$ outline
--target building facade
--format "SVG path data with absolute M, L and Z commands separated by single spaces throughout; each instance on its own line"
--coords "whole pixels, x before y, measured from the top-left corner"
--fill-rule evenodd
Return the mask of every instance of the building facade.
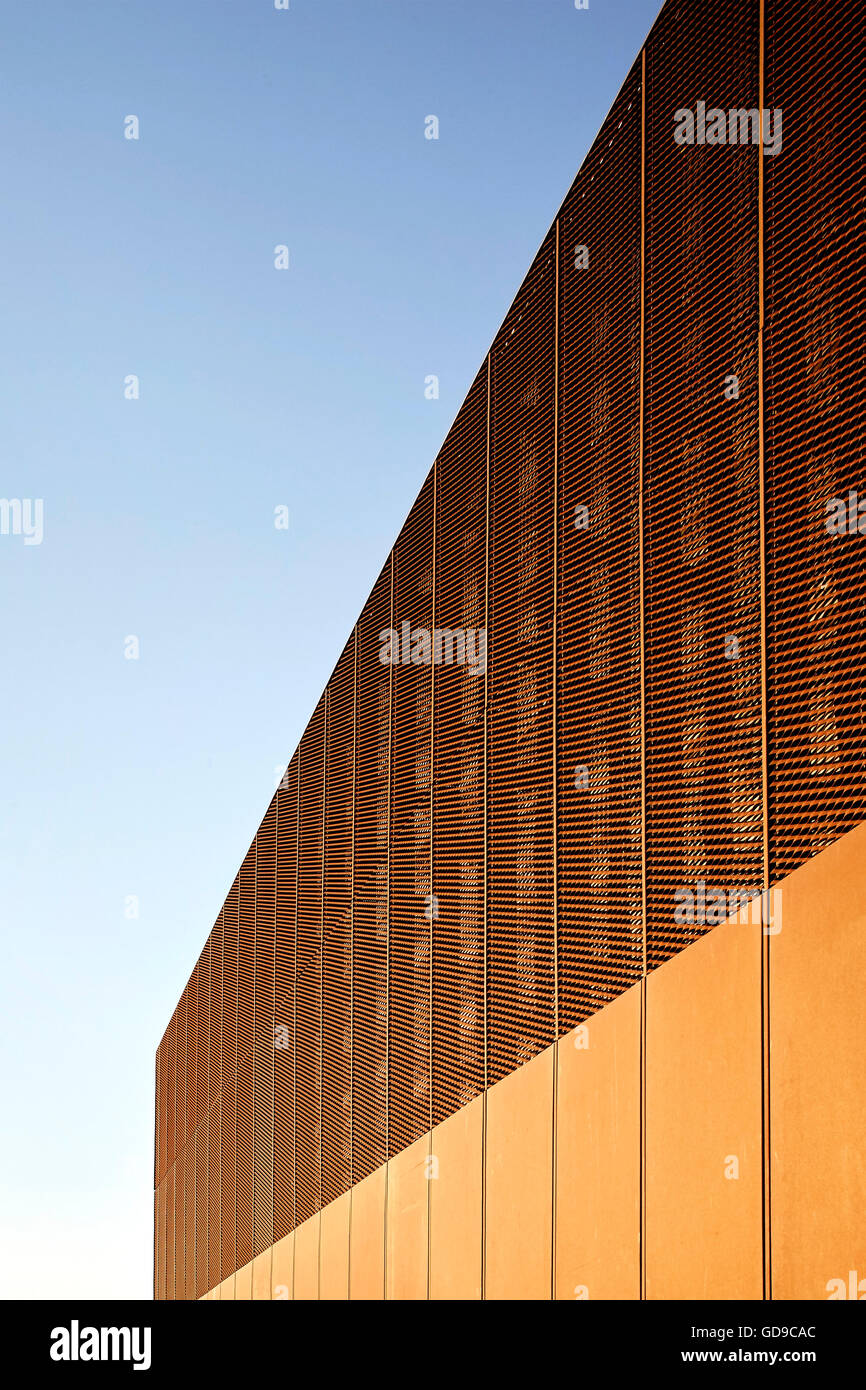
M 363 609 L 247 853 L 156 1053 L 155 1298 L 819 1298 L 866 1295 L 866 1118 L 857 1078 L 866 1039 L 860 1004 L 866 987 L 866 695 L 866 485 L 863 401 L 863 31 L 855 8 L 668 0 L 546 235 Z

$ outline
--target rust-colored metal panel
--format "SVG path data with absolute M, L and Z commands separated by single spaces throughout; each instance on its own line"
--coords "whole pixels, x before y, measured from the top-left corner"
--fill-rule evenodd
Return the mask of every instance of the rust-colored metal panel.
M 651 970 L 716 922 L 684 919 L 675 895 L 680 891 L 762 887 L 761 597 L 757 363 L 758 287 L 757 211 L 759 151 L 753 146 L 700 142 L 698 102 L 713 112 L 758 106 L 758 0 L 717 9 L 668 4 L 652 31 L 646 53 L 645 413 L 644 430 L 647 961 Z M 677 112 L 689 109 L 695 118 L 695 143 L 676 143 Z
M 269 1246 L 267 1250 L 254 1257 L 252 1268 L 252 1300 L 257 1301 L 271 1300 L 271 1275 L 272 1269 L 273 1247 Z
M 197 992 L 195 1052 L 196 1059 L 195 1080 L 195 1101 L 193 1117 L 193 1128 L 197 1128 L 204 1123 L 208 1108 L 209 1048 L 210 1016 L 210 941 L 209 937 L 198 959 L 196 968 Z
M 392 681 L 390 830 L 389 837 L 388 1040 L 388 1154 L 393 1157 L 430 1128 L 430 973 L 432 917 L 431 880 L 431 785 L 432 681 L 434 672 L 433 569 L 434 474 L 429 473 L 395 545 L 393 560 L 393 646 L 390 672 Z
M 552 727 L 554 460 L 555 235 L 548 234 L 491 349 L 490 452 L 490 538 L 488 676 L 488 901 L 487 931 L 488 1079 L 494 1083 L 542 1050 L 554 1036 L 553 820 L 553 731 Z
M 207 1159 L 207 1280 L 208 1288 L 213 1288 L 220 1282 L 222 1261 L 221 1242 L 222 1187 L 221 1180 L 221 1101 L 219 1097 L 209 1113 L 209 1129 Z
M 484 1096 L 479 1096 L 434 1128 L 432 1135 L 432 1156 L 434 1160 L 430 1182 L 430 1298 L 438 1300 L 474 1300 L 482 1298 L 482 1197 Z
M 432 1115 L 435 1123 L 481 1094 L 485 1083 L 484 1027 L 484 814 L 485 796 L 484 745 L 486 676 L 477 663 L 442 662 L 435 674 L 433 765 L 433 843 L 432 1076 Z M 487 410 L 487 366 L 486 362 L 469 392 L 436 462 L 436 627 L 444 633 L 486 632 Z
M 238 875 L 238 958 L 236 1101 L 235 1120 L 236 1138 L 236 1256 L 239 1266 L 248 1264 L 253 1256 L 253 1176 L 254 1154 L 255 986 L 254 970 L 255 956 L 255 876 L 256 845 L 254 841 L 247 852 Z
M 641 704 L 639 547 L 641 216 L 641 62 L 630 73 L 563 205 L 559 219 L 559 482 L 557 715 L 559 1027 L 565 1032 L 636 981 L 642 972 L 641 828 Z
M 430 1137 L 429 1132 L 389 1161 L 388 1169 L 386 1229 L 386 1298 L 399 1300 L 425 1300 L 428 1295 L 428 1214 Z
M 391 561 L 386 562 L 358 621 L 357 688 L 357 728 L 353 907 L 353 1013 L 352 1058 L 353 1090 L 353 1182 L 359 1182 L 387 1160 L 387 1019 L 388 841 L 390 773 L 390 691 L 392 666 L 381 663 L 382 633 L 391 629 Z
M 295 1020 L 297 865 L 298 762 L 297 753 L 289 763 L 277 792 L 275 961 L 274 1007 L 274 1238 L 278 1243 L 287 1236 L 295 1225 Z
M 177 1167 L 174 1163 L 166 1174 L 165 1182 L 166 1190 L 166 1253 L 165 1298 L 170 1301 L 174 1301 L 176 1297 L 177 1222 L 176 1205 L 176 1179 Z
M 298 876 L 296 1034 L 296 1151 L 295 1155 L 296 1217 L 298 1224 L 314 1215 L 321 1203 L 321 1153 L 322 912 L 324 769 L 327 731 L 327 693 L 322 698 L 303 735 L 299 750 Z
M 320 1213 L 317 1213 L 298 1225 L 295 1232 L 294 1265 L 294 1299 L 299 1300 L 317 1300 L 319 1296 L 319 1263 Z
M 782 149 L 765 163 L 765 317 L 768 687 L 771 879 L 779 879 L 866 817 L 866 722 L 863 673 L 866 654 L 866 419 L 863 363 L 866 358 L 866 320 L 862 302 L 866 252 L 863 229 L 866 154 L 861 138 L 840 139 L 841 131 L 858 132 L 866 125 L 866 37 L 860 9 L 845 4 L 822 7 L 819 24 L 806 8 L 766 0 L 765 105 L 783 111 Z M 801 219 L 805 196 L 811 210 L 807 236 Z
M 176 1117 L 177 1095 L 177 1011 L 174 1012 L 166 1034 L 166 1098 L 165 1102 L 166 1132 L 165 1172 L 174 1164 L 176 1156 Z
M 233 1274 L 221 1282 L 219 1296 L 221 1300 L 234 1301 L 235 1297 L 235 1275 Z
M 187 1089 L 186 1084 L 187 1062 L 187 1009 L 188 985 L 182 993 L 176 1011 L 176 1133 L 175 1158 L 180 1156 L 186 1141 L 186 1103 Z
M 274 1079 L 275 1033 L 274 1029 L 276 841 L 277 797 L 275 793 L 256 835 L 256 904 L 254 969 L 255 1017 L 253 1225 L 253 1252 L 258 1257 L 274 1243 L 273 1202 L 274 1174 Z
M 638 983 L 559 1040 L 557 1054 L 555 1295 L 560 1300 L 632 1300 L 640 1297 L 640 1239 L 641 989 Z
M 646 1056 L 646 1297 L 653 1299 L 759 1299 L 763 1296 L 762 1217 L 761 923 L 731 920 L 650 975 L 647 982 Z
M 485 1297 L 489 1299 L 545 1300 L 551 1298 L 552 1250 L 553 1065 L 555 1048 L 550 1047 L 487 1091 L 485 1255 Z
M 384 1300 L 384 1277 L 386 1169 L 384 1164 L 353 1187 L 350 1234 L 350 1299 Z
M 349 1241 L 351 1202 L 351 1193 L 347 1191 L 323 1208 L 321 1214 L 320 1255 L 320 1280 L 319 1297 L 323 1300 L 347 1300 L 349 1295 Z
M 209 1128 L 207 1116 L 194 1135 L 195 1153 L 195 1295 L 196 1299 L 208 1290 L 209 1285 L 208 1272 L 208 1205 L 207 1182 L 209 1136 Z
M 234 1287 L 234 1296 L 236 1300 L 251 1301 L 252 1297 L 252 1260 L 239 1268 L 236 1273 Z
M 193 1133 L 183 1150 L 184 1188 L 184 1235 L 182 1256 L 184 1269 L 183 1286 L 183 1300 L 192 1302 L 196 1297 L 196 1137 Z
M 271 1278 L 272 1282 L 272 1299 L 282 1301 L 290 1301 L 293 1296 L 293 1279 L 295 1235 L 294 1231 L 276 1241 L 273 1249 Z
M 770 1031 L 772 1291 L 773 1299 L 863 1299 L 866 1294 L 866 1105 L 863 1082 L 863 1059 L 866 1054 L 866 885 L 866 823 L 788 876 L 780 887 L 782 930 L 770 937 Z
M 154 1191 L 154 1231 L 155 1235 L 154 1266 L 154 1300 L 165 1300 L 166 1270 L 166 1184 L 165 1179 Z
M 218 1103 L 222 1083 L 222 1015 L 223 1011 L 222 990 L 223 958 L 223 912 L 221 908 L 209 938 L 210 956 L 209 989 L 209 1028 L 207 1054 L 208 1060 L 206 1105 L 208 1110 Z
M 341 654 L 328 685 L 328 731 L 326 780 L 324 892 L 322 1058 L 322 1205 L 332 1203 L 351 1186 L 352 1062 L 352 906 L 355 710 L 355 639 L 354 632 Z

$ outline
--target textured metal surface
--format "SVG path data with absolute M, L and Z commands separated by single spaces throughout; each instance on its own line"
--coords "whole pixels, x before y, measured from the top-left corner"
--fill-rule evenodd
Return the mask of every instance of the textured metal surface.
M 675 112 L 701 103 L 727 111 L 759 106 L 762 67 L 758 0 L 723 9 L 669 0 L 593 145 L 439 453 L 271 803 L 163 1037 L 156 1056 L 154 1289 L 156 1298 L 196 1298 L 396 1155 L 714 924 L 702 916 L 698 889 L 752 890 L 784 875 L 866 816 L 863 663 L 866 638 L 866 536 L 827 533 L 828 502 L 864 500 L 862 240 L 863 151 L 837 131 L 858 129 L 864 115 L 862 26 L 851 8 L 835 7 L 820 18 L 766 0 L 762 101 L 785 112 L 782 153 L 764 156 L 752 145 L 676 144 Z M 486 633 L 486 663 L 425 661 L 417 632 Z M 678 890 L 696 894 L 694 920 L 676 920 Z M 389 630 L 397 632 L 398 664 L 379 659 Z
M 765 307 L 770 775 L 771 879 L 779 879 L 866 817 L 866 681 L 866 535 L 827 533 L 828 503 L 866 500 L 866 430 L 864 374 L 866 321 L 863 309 L 866 155 L 859 133 L 866 123 L 865 42 L 862 12 L 853 6 L 822 7 L 819 24 L 802 9 L 767 0 L 766 103 L 784 110 L 784 141 L 781 153 L 766 162 Z M 808 206 L 808 231 L 804 230 L 803 209 Z
M 558 699 L 557 757 L 559 901 L 559 1029 L 566 1032 L 636 980 L 642 968 L 641 857 L 639 506 L 641 63 L 634 67 L 565 200 L 560 217 L 560 353 Z
M 647 961 L 652 968 L 707 929 L 698 884 L 719 891 L 762 887 L 760 552 L 757 432 L 757 151 L 752 145 L 675 144 L 674 113 L 681 108 L 756 108 L 758 96 L 758 3 L 751 1 L 719 11 L 681 4 L 666 7 L 647 45 L 645 423 L 645 537 Z M 675 921 L 679 890 L 695 895 L 694 921 Z M 731 373 L 739 377 L 739 399 L 725 399 L 725 381 Z

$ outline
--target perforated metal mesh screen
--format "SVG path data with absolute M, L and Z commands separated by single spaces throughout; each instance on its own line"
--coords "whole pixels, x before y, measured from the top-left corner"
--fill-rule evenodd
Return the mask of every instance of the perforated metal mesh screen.
M 607 1002 L 714 924 L 712 893 L 757 889 L 789 872 L 866 815 L 863 659 L 866 634 L 866 491 L 863 413 L 862 216 L 864 153 L 854 138 L 864 116 L 862 24 L 849 6 L 813 12 L 766 0 L 763 70 L 758 0 L 727 8 L 669 0 L 628 77 L 501 327 L 363 610 L 267 812 L 160 1044 L 156 1059 L 154 1292 L 157 1298 L 196 1298 Z M 783 110 L 782 150 L 764 157 L 748 139 L 763 80 L 763 107 Z M 684 110 L 693 113 L 693 143 L 674 140 Z M 716 118 L 724 117 L 725 140 L 704 138 Z

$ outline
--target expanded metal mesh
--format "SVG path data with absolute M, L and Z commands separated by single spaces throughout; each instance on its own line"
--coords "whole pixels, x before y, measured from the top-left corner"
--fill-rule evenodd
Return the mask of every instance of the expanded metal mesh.
M 714 924 L 718 901 L 785 875 L 866 816 L 863 660 L 866 630 L 866 489 L 863 416 L 862 213 L 865 156 L 854 138 L 864 112 L 862 24 L 849 6 L 821 14 L 766 0 L 762 46 L 758 0 L 726 8 L 669 0 L 587 156 L 438 455 L 271 803 L 160 1044 L 156 1057 L 154 1294 L 161 1299 L 198 1297 L 618 994 Z M 775 154 L 739 137 L 760 107 L 783 110 L 782 147 Z M 686 110 L 695 121 L 691 143 L 673 138 Z

